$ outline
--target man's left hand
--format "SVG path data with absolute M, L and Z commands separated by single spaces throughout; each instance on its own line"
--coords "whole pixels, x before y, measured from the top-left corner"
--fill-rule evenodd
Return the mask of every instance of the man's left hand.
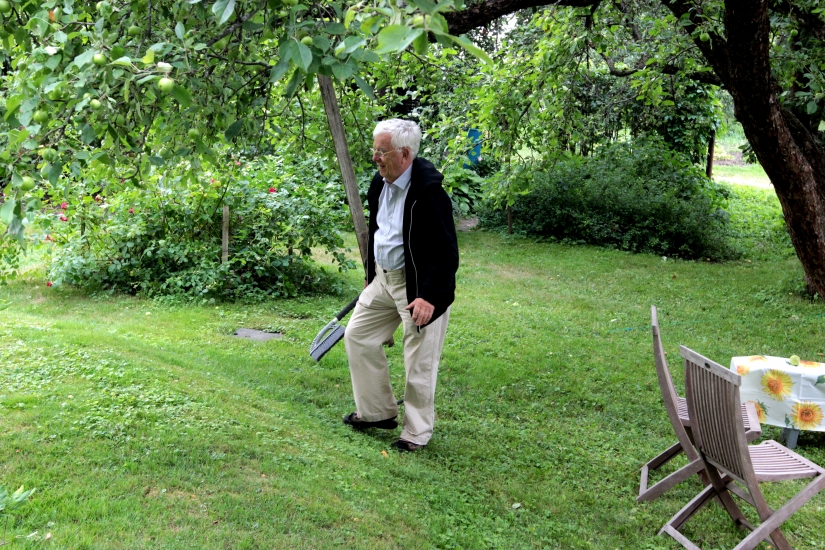
M 412 320 L 416 326 L 421 326 L 426 324 L 431 320 L 434 310 L 434 306 L 422 298 L 417 298 L 404 309 L 412 310 Z

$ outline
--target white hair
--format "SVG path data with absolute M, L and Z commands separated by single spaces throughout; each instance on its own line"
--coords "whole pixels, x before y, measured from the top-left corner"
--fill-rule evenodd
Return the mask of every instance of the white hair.
M 390 119 L 379 122 L 376 126 L 373 133 L 374 138 L 381 134 L 388 133 L 391 135 L 391 143 L 394 148 L 401 148 L 405 147 L 409 149 L 412 158 L 416 158 L 419 149 L 421 138 L 421 130 L 418 124 L 414 122 L 400 119 Z

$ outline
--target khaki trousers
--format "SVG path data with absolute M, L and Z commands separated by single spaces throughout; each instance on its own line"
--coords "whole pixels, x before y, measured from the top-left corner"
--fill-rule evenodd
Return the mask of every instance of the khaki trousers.
M 377 266 L 375 278 L 362 293 L 346 328 L 345 341 L 357 411 L 360 419 L 371 422 L 392 418 L 398 414 L 398 407 L 390 382 L 388 363 L 382 344 L 391 337 L 400 323 L 405 324 L 403 341 L 406 378 L 404 401 L 405 410 L 401 439 L 420 445 L 427 444 L 432 435 L 434 420 L 434 398 L 438 367 L 449 317 L 449 309 L 435 321 L 419 331 L 407 310 L 406 279 L 404 269 L 386 271 Z

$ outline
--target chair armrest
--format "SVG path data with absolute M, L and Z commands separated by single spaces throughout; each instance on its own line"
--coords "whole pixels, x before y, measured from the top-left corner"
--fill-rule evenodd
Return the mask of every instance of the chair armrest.
M 744 405 L 745 412 L 748 422 L 749 429 L 746 434 L 749 442 L 759 438 L 762 434 L 761 425 L 758 418 L 758 414 L 754 403 L 748 402 Z

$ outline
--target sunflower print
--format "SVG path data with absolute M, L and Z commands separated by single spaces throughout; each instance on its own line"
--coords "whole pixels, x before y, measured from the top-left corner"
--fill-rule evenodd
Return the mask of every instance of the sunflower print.
M 761 355 L 756 355 L 758 356 L 752 356 L 747 358 L 747 362 L 751 364 L 757 365 L 765 363 L 768 361 L 766 357 Z
M 812 368 L 817 368 L 821 366 L 821 363 L 813 361 L 805 360 L 801 360 L 799 364 L 799 366 Z
M 792 411 L 793 423 L 796 428 L 806 430 L 816 429 L 823 422 L 823 412 L 820 406 L 811 402 L 803 402 L 794 404 Z
M 761 383 L 763 390 L 768 396 L 777 401 L 782 401 L 790 395 L 793 385 L 792 381 L 789 375 L 779 370 L 771 369 L 766 372 L 761 379 Z
M 753 403 L 755 407 L 757 414 L 759 422 L 762 423 L 766 422 L 767 418 L 767 407 L 761 402 L 752 400 L 747 403 Z
M 740 364 L 738 365 L 737 366 L 737 373 L 742 376 L 744 376 L 750 373 L 750 368 L 748 365 L 744 364 Z

